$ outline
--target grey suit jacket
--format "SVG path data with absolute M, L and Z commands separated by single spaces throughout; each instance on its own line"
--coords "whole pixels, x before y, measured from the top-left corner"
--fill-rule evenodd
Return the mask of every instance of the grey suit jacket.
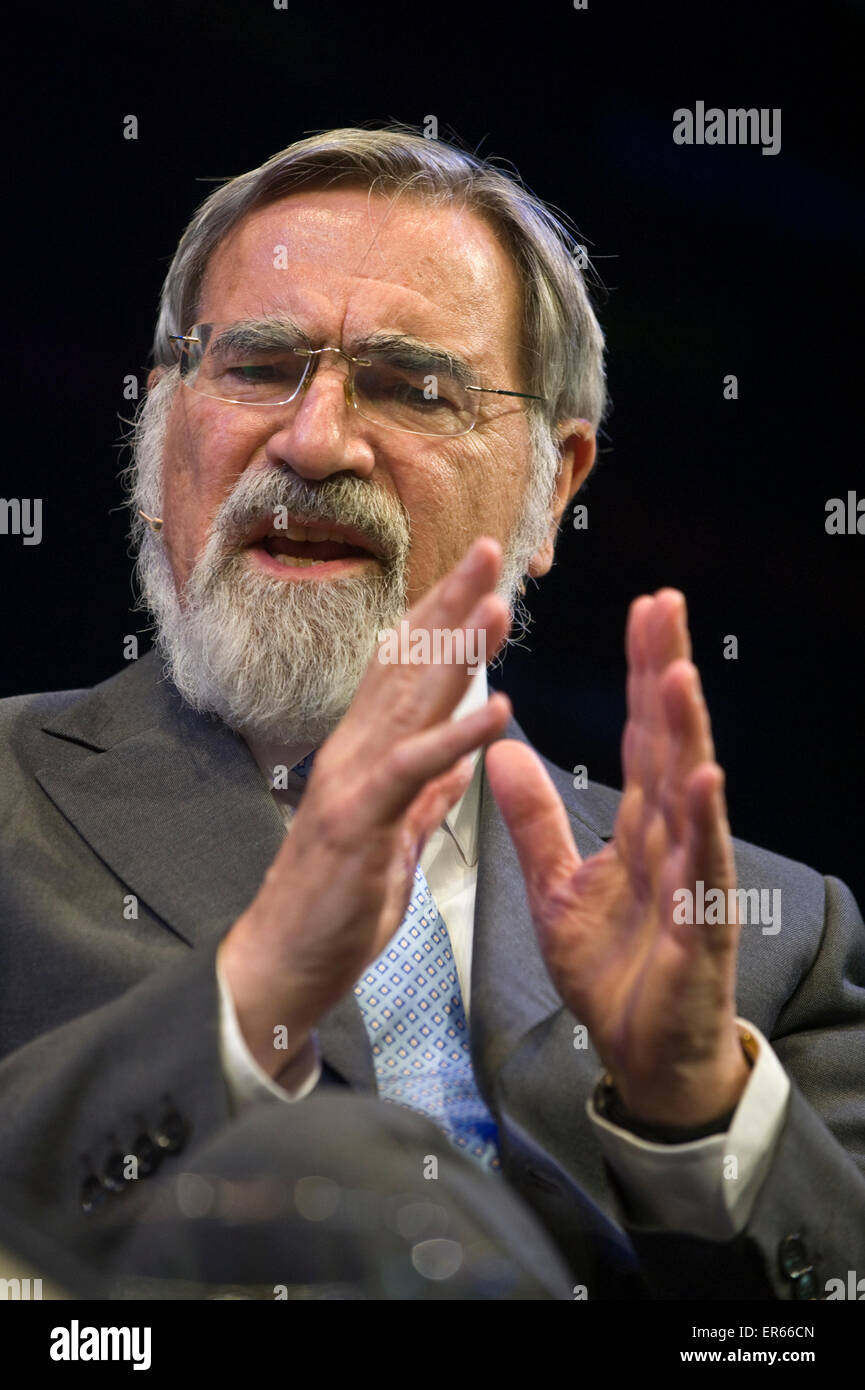
M 114 1154 L 134 1152 L 142 1133 L 161 1127 L 189 1151 L 230 1123 L 230 1108 L 219 1060 L 215 952 L 224 934 L 252 899 L 285 833 L 279 814 L 245 742 L 219 723 L 189 711 L 150 654 L 94 689 L 15 698 L 0 704 L 0 900 L 2 904 L 0 1036 L 0 1184 L 67 1229 L 72 1246 L 88 1242 L 87 1194 Z M 547 1227 L 589 1297 L 820 1297 L 827 1280 L 865 1267 L 865 927 L 847 887 L 805 867 L 737 841 L 739 884 L 782 889 L 783 925 L 776 937 L 743 929 L 737 1010 L 769 1037 L 793 1084 L 781 1142 L 743 1235 L 724 1243 L 638 1226 L 601 1154 L 584 1106 L 601 1068 L 593 1048 L 573 1048 L 574 1016 L 561 1004 L 540 957 L 514 850 L 486 781 L 483 787 L 472 977 L 471 1046 L 479 1086 L 498 1121 L 505 1177 Z M 349 995 L 324 1021 L 320 1030 L 326 1085 L 376 1091 L 370 1049 L 356 1002 Z M 575 792 L 569 774 L 547 762 L 583 857 L 593 854 L 611 835 L 619 794 L 596 784 Z M 514 721 L 504 736 L 527 741 Z

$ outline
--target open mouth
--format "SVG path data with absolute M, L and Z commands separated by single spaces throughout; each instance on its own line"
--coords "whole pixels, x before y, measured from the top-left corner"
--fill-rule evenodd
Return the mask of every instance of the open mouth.
M 322 571 L 329 573 L 357 568 L 360 564 L 379 563 L 380 558 L 373 548 L 373 543 L 352 528 L 323 523 L 295 523 L 278 528 L 270 527 L 250 540 L 248 547 L 257 563 L 288 578 L 287 571 L 304 569 Z

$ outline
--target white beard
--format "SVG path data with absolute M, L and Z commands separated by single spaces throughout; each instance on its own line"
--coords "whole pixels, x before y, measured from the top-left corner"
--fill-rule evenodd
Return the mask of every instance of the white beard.
M 155 616 L 156 644 L 166 663 L 166 672 L 189 706 L 219 716 L 230 728 L 275 744 L 305 741 L 316 747 L 330 734 L 347 711 L 384 628 L 396 628 L 406 613 L 407 569 L 411 538 L 409 517 L 397 499 L 345 472 L 313 485 L 288 470 L 245 470 L 220 508 L 203 551 L 190 574 L 181 607 L 164 542 L 136 514 L 161 515 L 161 467 L 168 415 L 177 385 L 177 372 L 168 372 L 148 395 L 135 423 L 132 461 L 127 477 L 142 603 Z M 293 514 L 357 527 L 375 541 L 384 558 L 357 576 L 297 583 L 274 578 L 252 567 L 243 542 L 255 523 L 276 513 L 278 506 Z M 527 613 L 519 602 L 518 587 L 529 559 L 549 531 L 549 505 L 557 458 L 550 442 L 543 481 L 534 469 L 522 513 L 505 553 L 502 577 L 497 588 L 525 631 Z

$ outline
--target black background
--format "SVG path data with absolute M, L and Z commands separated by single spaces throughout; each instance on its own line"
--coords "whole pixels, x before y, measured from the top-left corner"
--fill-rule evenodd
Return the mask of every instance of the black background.
M 440 135 L 512 161 L 534 191 L 574 219 L 607 286 L 594 299 L 608 339 L 611 398 L 599 467 L 581 499 L 589 507 L 588 531 L 563 530 L 554 571 L 529 595 L 535 622 L 524 649 L 510 652 L 500 677 L 530 738 L 560 765 L 587 764 L 591 778 L 619 786 L 619 739 L 624 717 L 623 626 L 633 596 L 671 583 L 685 591 L 736 834 L 840 876 L 865 894 L 858 809 L 862 776 L 860 578 L 865 537 L 825 534 L 826 499 L 865 489 L 862 473 L 858 273 L 862 229 L 855 161 L 861 133 L 862 4 L 627 4 L 593 0 L 580 12 L 567 0 L 513 6 L 453 2 L 272 7 L 272 0 L 136 1 L 119 7 L 46 5 L 16 14 L 4 132 L 6 350 L 1 496 L 43 498 L 43 544 L 0 535 L 3 654 L 0 695 L 93 684 L 121 667 L 124 634 L 144 631 L 144 618 L 131 614 L 131 569 L 117 476 L 125 375 L 145 376 L 158 292 L 182 227 L 216 179 L 244 172 L 303 134 L 333 126 L 438 119 Z M 764 157 L 758 147 L 675 146 L 672 111 L 700 100 L 708 106 L 782 108 L 782 152 Z M 738 376 L 739 400 L 722 399 L 726 374 Z M 138 140 L 123 139 L 123 116 L 138 116 Z M 738 661 L 722 658 L 725 635 L 738 636 Z

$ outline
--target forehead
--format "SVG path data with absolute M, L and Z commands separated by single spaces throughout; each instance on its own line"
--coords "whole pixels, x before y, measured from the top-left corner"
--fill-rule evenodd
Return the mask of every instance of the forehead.
M 366 189 L 339 189 L 298 192 L 248 214 L 218 246 L 210 258 L 199 299 L 199 320 L 224 322 L 253 315 L 286 313 L 314 339 L 350 348 L 353 339 L 375 330 L 389 330 L 428 339 L 473 358 L 480 365 L 513 367 L 517 360 L 522 301 L 514 262 L 484 218 L 460 205 L 436 206 L 415 197 L 371 195 Z

